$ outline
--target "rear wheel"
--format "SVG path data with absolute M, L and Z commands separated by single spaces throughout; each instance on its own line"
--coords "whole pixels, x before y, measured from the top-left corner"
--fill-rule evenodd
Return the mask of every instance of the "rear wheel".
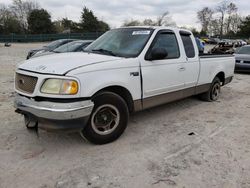
M 109 92 L 104 92 L 97 95 L 94 99 L 94 108 L 88 123 L 85 128 L 81 131 L 81 135 L 89 141 L 95 144 L 106 144 L 114 141 L 119 138 L 126 128 L 128 120 L 129 114 L 128 108 L 126 102 L 119 95 Z
M 212 102 L 213 101 L 217 101 L 219 99 L 221 86 L 221 82 L 219 78 L 218 77 L 214 77 L 216 78 L 214 79 L 210 88 L 209 91 L 203 94 L 201 94 L 201 99 L 205 100 L 206 101 Z

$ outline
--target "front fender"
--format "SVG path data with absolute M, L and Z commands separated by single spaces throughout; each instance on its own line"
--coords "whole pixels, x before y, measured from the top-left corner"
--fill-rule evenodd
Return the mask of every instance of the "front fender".
M 91 72 L 83 73 L 77 76 L 81 83 L 81 94 L 80 92 L 81 97 L 90 97 L 92 96 L 99 91 L 107 87 L 114 86 L 118 86 L 122 87 L 126 89 L 130 92 L 133 99 L 134 100 L 140 99 L 141 95 L 140 75 L 138 76 L 133 76 L 129 74 L 132 72 L 138 72 L 138 67 L 132 67 L 128 68 L 125 68 L 106 70 Z
M 141 84 L 140 69 L 139 62 L 138 58 L 124 58 L 119 60 L 106 62 L 104 63 L 94 64 L 80 68 L 70 72 L 69 75 L 76 77 L 80 80 L 81 84 L 81 97 L 91 97 L 97 92 L 107 87 L 114 86 L 120 86 L 127 89 L 131 93 L 133 100 L 141 99 Z M 130 74 L 135 72 L 139 74 Z

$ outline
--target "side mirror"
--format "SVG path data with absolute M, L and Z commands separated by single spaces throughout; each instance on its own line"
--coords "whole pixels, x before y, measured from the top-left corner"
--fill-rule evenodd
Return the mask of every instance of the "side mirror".
M 148 59 L 153 60 L 160 60 L 165 59 L 168 55 L 168 51 L 167 53 L 166 49 L 162 48 L 156 48 L 152 50 L 151 53 L 151 57 Z

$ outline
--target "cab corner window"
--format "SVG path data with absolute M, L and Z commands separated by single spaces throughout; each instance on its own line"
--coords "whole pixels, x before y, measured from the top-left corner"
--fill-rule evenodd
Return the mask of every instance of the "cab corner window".
M 194 58 L 195 56 L 195 51 L 193 43 L 191 37 L 191 35 L 185 34 L 181 34 L 181 36 L 183 43 L 186 55 L 188 58 Z

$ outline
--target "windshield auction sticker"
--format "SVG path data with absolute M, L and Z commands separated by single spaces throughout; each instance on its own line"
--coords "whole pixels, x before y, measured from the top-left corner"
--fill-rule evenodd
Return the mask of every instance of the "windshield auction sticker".
M 149 35 L 150 33 L 150 31 L 148 30 L 143 30 L 141 31 L 133 31 L 132 35 Z

